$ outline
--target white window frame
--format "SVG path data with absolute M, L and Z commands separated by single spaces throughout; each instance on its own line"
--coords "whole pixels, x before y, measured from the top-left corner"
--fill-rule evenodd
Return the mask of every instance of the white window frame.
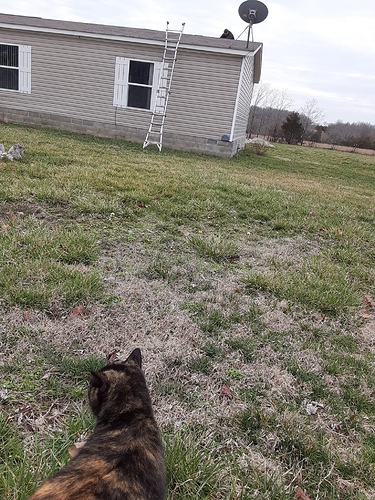
M 116 57 L 114 91 L 113 106 L 149 112 L 154 110 L 156 102 L 157 92 L 161 71 L 163 67 L 163 63 L 161 62 L 149 61 L 136 59 L 134 58 Z M 143 62 L 153 64 L 154 68 L 151 89 L 151 96 L 150 109 L 144 108 L 131 107 L 127 105 L 128 99 L 128 93 L 129 85 L 133 85 L 128 81 L 129 73 L 130 61 Z
M 7 68 L 18 69 L 18 89 L 8 89 L 0 87 L 0 91 L 4 91 L 24 93 L 31 94 L 31 46 L 10 44 L 9 43 L 0 41 L 1 45 L 11 46 L 15 46 L 19 48 L 18 59 L 18 67 L 14 67 L 2 65 L 0 67 Z

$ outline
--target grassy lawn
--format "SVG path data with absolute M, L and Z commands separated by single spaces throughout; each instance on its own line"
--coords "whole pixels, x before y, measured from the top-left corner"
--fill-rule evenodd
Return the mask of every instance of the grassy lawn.
M 301 489 L 309 499 L 369 499 L 375 497 L 375 157 L 318 149 L 280 145 L 259 157 L 244 150 L 231 160 L 166 150 L 161 153 L 130 143 L 42 129 L 0 124 L 0 140 L 7 148 L 18 142 L 26 148 L 22 161 L 0 161 L 0 497 L 11 500 L 27 498 L 42 481 L 69 461 L 68 447 L 91 432 L 93 422 L 85 400 L 89 372 L 105 364 L 106 355 L 114 349 L 125 358 L 133 347 L 140 347 L 156 415 L 166 444 L 169 500 L 204 499 L 293 499 Z

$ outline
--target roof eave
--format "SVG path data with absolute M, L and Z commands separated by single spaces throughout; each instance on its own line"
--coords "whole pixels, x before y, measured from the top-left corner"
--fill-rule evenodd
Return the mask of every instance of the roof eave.
M 68 30 L 42 27 L 26 25 L 5 23 L 0 23 L 0 28 L 16 30 L 58 34 L 62 35 L 75 36 L 81 38 L 92 38 L 143 44 L 164 47 L 166 41 L 162 40 L 155 40 L 143 38 L 128 37 L 116 35 L 103 34 Z M 203 45 L 195 45 L 181 42 L 179 47 L 191 50 L 195 50 L 229 54 L 235 54 L 244 57 L 251 53 L 256 54 L 261 49 L 261 45 L 252 50 L 247 49 L 245 50 L 232 47 L 215 47 Z

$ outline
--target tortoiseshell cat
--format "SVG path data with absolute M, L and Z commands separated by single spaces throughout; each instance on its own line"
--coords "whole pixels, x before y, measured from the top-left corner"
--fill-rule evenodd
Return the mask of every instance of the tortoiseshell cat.
M 162 443 L 157 425 L 154 418 L 149 394 L 144 375 L 141 370 L 141 352 L 136 348 L 125 361 L 108 364 L 98 372 L 92 372 L 88 394 L 90 406 L 97 420 L 93 433 L 78 453 L 67 465 L 45 483 L 28 499 L 30 500 L 163 500 L 165 496 L 165 463 Z

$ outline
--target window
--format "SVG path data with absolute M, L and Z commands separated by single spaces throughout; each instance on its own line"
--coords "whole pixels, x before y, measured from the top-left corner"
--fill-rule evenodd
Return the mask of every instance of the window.
M 156 92 L 162 63 L 126 59 L 128 58 L 116 57 L 116 68 L 113 105 L 119 107 L 128 107 L 149 110 L 153 109 L 156 96 Z
M 18 46 L 14 46 L 0 45 L 0 87 L 4 89 L 18 90 L 19 86 L 19 80 L 18 67 L 19 63 L 18 50 Z
M 31 46 L 11 45 L 0 44 L 0 89 L 17 91 L 25 93 L 31 93 Z
M 154 64 L 145 62 L 131 60 L 129 66 L 128 85 L 129 83 L 128 94 L 128 106 L 133 107 L 146 109 L 150 109 L 151 101 L 152 84 L 154 69 Z

